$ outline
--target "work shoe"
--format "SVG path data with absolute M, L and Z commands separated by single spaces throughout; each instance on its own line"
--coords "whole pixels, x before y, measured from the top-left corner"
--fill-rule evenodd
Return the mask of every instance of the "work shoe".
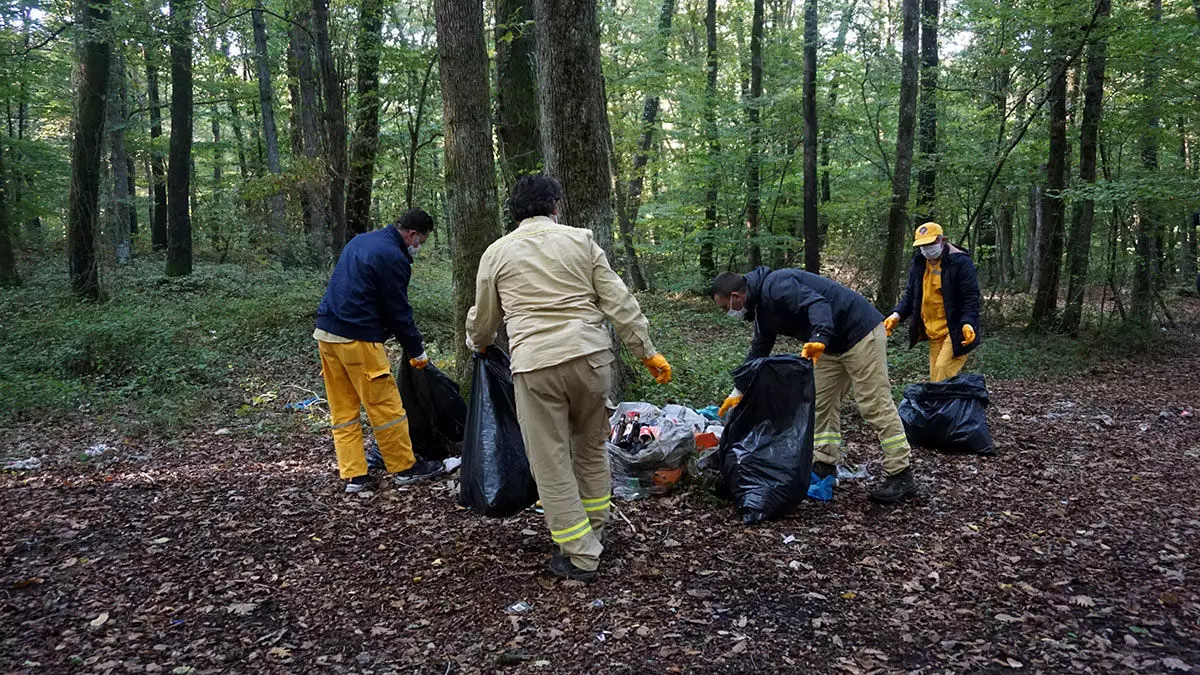
M 353 494 L 373 491 L 377 484 L 377 480 L 374 476 L 368 475 L 361 475 L 348 480 L 345 486 L 344 493 Z
M 918 495 L 918 486 L 915 480 L 912 467 L 911 466 L 896 474 L 888 476 L 882 486 L 871 491 L 869 495 L 870 500 L 882 504 L 892 504 Z
M 814 461 L 811 467 L 811 471 L 820 479 L 824 479 L 830 476 L 837 477 L 837 467 L 833 464 L 820 461 Z
M 551 572 L 557 576 L 570 580 L 580 581 L 586 583 L 594 582 L 597 578 L 598 572 L 594 570 L 592 571 L 584 570 L 578 567 L 566 556 L 560 554 L 554 556 L 550 559 L 549 566 Z
M 422 480 L 436 478 L 445 472 L 443 462 L 431 460 L 426 460 L 418 458 L 413 466 L 406 470 L 394 474 L 393 479 L 396 485 L 401 486 L 411 485 Z

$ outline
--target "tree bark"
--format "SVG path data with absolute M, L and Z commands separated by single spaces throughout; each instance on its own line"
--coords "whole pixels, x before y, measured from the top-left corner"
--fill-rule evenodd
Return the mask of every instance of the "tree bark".
M 192 270 L 192 233 L 189 198 L 191 185 L 193 128 L 192 25 L 193 7 L 190 0 L 170 0 L 171 33 L 170 38 L 171 70 L 171 126 L 169 156 L 167 175 L 168 211 L 166 276 L 180 276 L 190 274 Z
M 908 207 L 916 118 L 917 81 L 918 75 L 917 53 L 920 12 L 919 0 L 902 0 L 902 51 L 900 95 L 895 162 L 892 184 L 891 206 L 889 210 L 886 247 L 875 304 L 882 311 L 889 311 L 896 301 L 900 277 L 905 237 L 909 229 Z
M 431 58 L 427 65 L 421 84 L 415 113 L 410 113 L 408 122 L 409 144 L 407 159 L 407 175 L 405 187 L 405 203 L 408 208 L 412 208 L 415 196 L 416 173 L 418 152 L 422 146 L 421 137 L 428 87 L 436 58 Z
M 1037 282 L 1031 316 L 1031 327 L 1048 328 L 1055 319 L 1064 240 L 1064 202 L 1062 193 L 1066 184 L 1065 177 L 1068 146 L 1067 137 L 1067 75 L 1069 60 L 1064 39 L 1051 37 L 1056 43 L 1051 65 L 1048 93 L 1050 107 L 1049 126 L 1049 154 L 1047 164 L 1047 180 L 1043 197 L 1044 225 L 1040 231 Z M 1065 26 L 1054 26 L 1052 32 L 1065 31 Z
M 295 5 L 290 33 L 291 56 L 295 64 L 299 100 L 298 111 L 302 152 L 306 165 L 302 189 L 302 206 L 306 222 L 310 256 L 314 262 L 325 262 L 331 245 L 328 217 L 328 192 L 317 185 L 310 172 L 317 168 L 321 152 L 320 141 L 318 82 L 312 63 L 312 40 L 309 30 L 311 10 L 306 0 L 299 0 Z
M 255 60 L 259 94 L 259 101 L 266 154 L 267 169 L 274 177 L 282 174 L 277 129 L 274 110 L 274 95 L 271 79 L 270 63 L 266 35 L 266 28 L 261 0 L 257 0 L 251 12 L 255 49 Z M 270 212 L 271 228 L 274 235 L 276 258 L 285 265 L 290 263 L 289 243 L 287 239 L 286 205 L 284 195 L 276 190 L 270 197 Z
M 820 128 L 820 140 L 821 192 L 820 200 L 823 205 L 831 201 L 831 179 L 829 173 L 829 168 L 831 161 L 830 147 L 832 143 L 832 124 L 827 123 Z M 837 35 L 833 45 L 832 57 L 835 61 L 844 53 L 847 35 L 853 18 L 857 2 L 853 0 L 843 10 Z M 829 91 L 827 95 L 827 109 L 831 117 L 835 114 L 840 81 L 832 74 L 829 81 Z M 829 222 L 827 211 L 821 210 L 818 215 L 819 238 L 823 242 L 827 234 Z
M 749 99 L 747 103 L 747 112 L 750 137 L 747 161 L 747 190 L 746 223 L 747 235 L 750 240 L 748 257 L 750 268 L 756 267 L 762 264 L 762 256 L 761 247 L 758 240 L 760 227 L 761 180 L 760 176 L 761 164 L 760 138 L 761 134 L 761 108 L 763 63 L 762 55 L 764 0 L 754 0 L 750 51 L 751 57 Z
M 111 16 L 108 0 L 93 0 L 79 6 L 79 27 L 80 43 L 77 48 L 77 70 L 74 133 L 72 144 L 71 175 L 68 210 L 67 239 L 71 286 L 74 293 L 79 299 L 99 299 L 100 283 L 95 252 L 98 208 L 102 137 L 104 129 L 105 109 L 111 54 L 110 45 L 101 37 Z
M 1102 114 L 1107 42 L 1106 34 L 1101 30 L 1095 42 L 1090 46 L 1086 68 L 1086 83 L 1080 137 L 1080 159 L 1079 174 L 1081 182 L 1088 186 L 1094 185 L 1097 177 L 1096 165 L 1100 123 Z M 1090 257 L 1095 211 L 1094 200 L 1086 196 L 1075 205 L 1068 249 L 1068 292 L 1062 320 L 1062 328 L 1072 334 L 1077 334 L 1080 326 Z M 1110 14 L 1110 0 L 1095 0 L 1096 13 L 1102 21 Z
M 370 208 L 372 196 L 374 169 L 379 140 L 379 67 L 382 43 L 383 0 L 362 0 L 359 13 L 359 30 L 357 44 L 357 76 L 356 80 L 357 100 L 356 128 L 350 156 L 346 212 L 347 226 L 352 235 L 369 231 L 372 227 Z
M 162 132 L 158 70 L 152 50 L 148 45 L 145 50 L 151 146 L 150 155 L 151 185 L 152 198 L 151 239 L 152 249 L 156 251 L 165 250 L 167 245 L 167 195 L 163 154 L 159 147 L 159 142 Z
M 1156 241 L 1159 236 L 1158 206 L 1153 199 L 1141 198 L 1137 204 L 1135 258 L 1135 268 L 1130 303 L 1130 316 L 1135 324 L 1144 329 L 1150 328 L 1157 285 L 1155 266 L 1157 256 Z M 1160 123 L 1158 98 L 1161 94 L 1158 90 L 1161 68 L 1158 58 L 1158 50 L 1155 45 L 1146 56 L 1143 74 L 1143 113 L 1148 122 L 1140 142 L 1142 166 L 1145 180 L 1152 180 L 1158 169 L 1158 134 Z M 1156 34 L 1161 21 L 1162 5 L 1160 0 L 1150 0 L 1150 20 Z
M 112 206 L 109 221 L 109 242 L 119 265 L 129 264 L 132 254 L 131 214 L 132 210 L 128 156 L 125 145 L 126 117 L 125 95 L 126 89 L 123 58 L 119 55 L 111 59 L 109 95 L 107 111 L 110 153 L 110 166 Z
M 1012 281 L 1014 273 L 1013 266 L 1013 230 L 1014 208 L 1011 196 L 1005 189 L 998 200 L 997 211 L 997 252 L 1000 284 L 1005 287 Z
M 937 148 L 937 88 L 939 61 L 938 40 L 939 0 L 922 0 L 921 57 L 919 119 L 919 144 L 917 205 L 918 217 L 924 220 L 935 219 L 934 204 L 936 196 Z
M 1197 253 L 1196 246 L 1197 242 L 1196 223 L 1197 215 L 1194 204 L 1190 204 L 1183 209 L 1181 214 L 1183 222 L 1180 234 L 1181 251 L 1180 260 L 1180 276 L 1184 287 L 1193 288 L 1196 281 L 1196 257 Z M 1187 120 L 1181 117 L 1178 122 L 1178 128 L 1180 135 L 1180 158 L 1184 171 L 1190 174 L 1194 173 L 1192 167 L 1194 150 L 1187 132 L 1188 127 Z
M 12 214 L 10 207 L 9 193 L 7 187 L 7 176 L 5 164 L 5 147 L 0 143 L 0 287 L 13 287 L 21 285 L 21 279 L 16 264 L 13 240 Z
M 332 245 L 335 257 L 340 254 L 349 237 L 347 226 L 345 206 L 345 180 L 348 173 L 346 143 L 346 120 L 343 91 L 332 53 L 328 24 L 328 0 L 312 0 L 313 43 L 325 97 L 325 117 L 326 163 L 329 181 L 329 211 L 332 223 Z
M 640 128 L 641 132 L 628 183 L 624 207 L 618 209 L 618 219 L 629 278 L 634 289 L 640 291 L 647 291 L 647 284 L 638 259 L 635 244 L 635 230 L 640 208 L 646 169 L 649 160 L 659 109 L 660 97 L 657 92 L 645 96 Z M 660 67 L 665 63 L 675 5 L 674 0 L 663 0 L 658 27 L 658 42 L 651 67 Z
M 496 0 L 496 67 L 497 79 L 496 102 L 496 133 L 499 144 L 500 168 L 504 192 L 509 192 L 519 176 L 538 173 L 542 169 L 543 159 L 540 142 L 540 115 L 535 61 L 536 41 L 533 24 L 533 0 Z
M 717 0 L 707 0 L 705 20 L 706 36 L 706 82 L 704 110 L 706 140 L 708 155 L 705 161 L 706 181 L 705 206 L 705 230 L 700 250 L 700 265 L 702 274 L 706 280 L 714 278 L 716 274 L 716 266 L 713 240 L 717 228 L 719 187 L 720 173 L 717 167 L 717 158 L 720 154 L 720 144 L 716 113 L 717 97 L 718 57 L 716 24 Z
M 453 265 L 455 344 L 457 348 L 457 374 L 461 380 L 469 377 L 471 357 L 465 345 L 465 322 L 468 311 L 474 302 L 475 281 L 479 260 L 484 251 L 501 233 L 496 205 L 495 167 L 493 154 L 487 50 L 485 45 L 483 7 L 479 0 L 436 0 L 435 8 L 438 42 L 439 73 L 442 91 L 446 186 L 447 190 L 447 218 L 454 247 Z
M 803 94 L 804 122 L 803 127 L 804 155 L 804 185 L 803 230 L 805 245 L 805 269 L 815 274 L 820 272 L 820 237 L 818 219 L 818 175 L 817 171 L 818 151 L 817 145 L 818 127 L 816 104 L 816 93 L 818 30 L 818 18 L 816 0 L 806 0 L 804 9 Z

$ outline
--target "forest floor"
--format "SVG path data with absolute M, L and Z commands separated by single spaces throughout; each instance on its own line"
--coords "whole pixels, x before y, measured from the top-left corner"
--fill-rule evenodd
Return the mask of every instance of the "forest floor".
M 552 547 L 539 515 L 529 512 L 508 520 L 486 520 L 457 507 L 455 478 L 408 488 L 388 488 L 368 498 L 342 494 L 325 431 L 317 425 L 256 425 L 245 414 L 208 415 L 200 425 L 173 433 L 124 434 L 100 419 L 22 421 L 0 431 L 0 456 L 41 458 L 41 467 L 0 475 L 0 672 L 227 672 L 674 672 L 693 671 L 990 672 L 1010 669 L 1049 672 L 1200 671 L 1200 386 L 1200 300 L 1183 299 L 1178 314 L 1183 329 L 1156 353 L 1092 366 L 1073 375 L 992 380 L 989 418 L 999 457 L 986 459 L 915 452 L 913 461 L 926 496 L 898 507 L 872 506 L 865 492 L 881 475 L 876 447 L 855 417 L 848 422 L 851 459 L 870 460 L 870 481 L 844 481 L 832 503 L 807 502 L 783 520 L 745 528 L 732 510 L 696 486 L 669 497 L 619 505 L 600 580 L 591 586 L 557 580 L 544 567 Z M 506 608 L 522 600 L 530 609 L 512 614 Z

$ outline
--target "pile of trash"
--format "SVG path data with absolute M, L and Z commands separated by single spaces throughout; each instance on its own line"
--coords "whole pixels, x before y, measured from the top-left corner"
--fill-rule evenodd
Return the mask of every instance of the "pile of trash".
M 716 447 L 725 428 L 686 406 L 671 404 L 661 408 L 642 402 L 621 403 L 610 418 L 611 433 L 606 445 L 612 470 L 614 496 L 627 500 L 635 500 L 669 493 L 681 480 L 690 462 L 695 462 L 698 451 Z

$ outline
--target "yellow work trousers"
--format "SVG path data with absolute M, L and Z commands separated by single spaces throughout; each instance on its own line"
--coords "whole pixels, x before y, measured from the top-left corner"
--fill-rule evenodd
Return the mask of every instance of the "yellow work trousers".
M 552 539 L 576 567 L 591 571 L 597 569 L 602 551 L 601 536 L 609 516 L 611 501 L 611 475 L 605 443 L 608 434 L 609 402 L 607 396 L 611 375 L 611 356 L 609 351 L 574 359 L 558 365 L 513 375 L 519 421 L 527 455 Z
M 939 382 L 953 377 L 959 373 L 965 365 L 966 355 L 955 357 L 950 337 L 948 336 L 938 340 L 929 340 L 929 356 L 930 382 Z
M 826 353 L 818 359 L 814 372 L 816 394 L 815 409 L 814 460 L 834 464 L 839 462 L 844 444 L 840 429 L 840 415 L 842 400 L 851 389 L 863 419 L 875 430 L 884 452 L 883 467 L 889 476 L 905 470 L 910 464 L 910 447 L 892 397 L 888 373 L 886 346 L 887 331 L 881 323 L 874 331 L 845 353 L 836 355 Z
M 341 478 L 348 479 L 368 474 L 360 417 L 360 405 L 365 408 L 387 470 L 394 474 L 410 468 L 415 464 L 407 417 L 383 344 L 360 341 L 337 343 L 318 341 L 327 398 L 330 407 L 333 439 Z

